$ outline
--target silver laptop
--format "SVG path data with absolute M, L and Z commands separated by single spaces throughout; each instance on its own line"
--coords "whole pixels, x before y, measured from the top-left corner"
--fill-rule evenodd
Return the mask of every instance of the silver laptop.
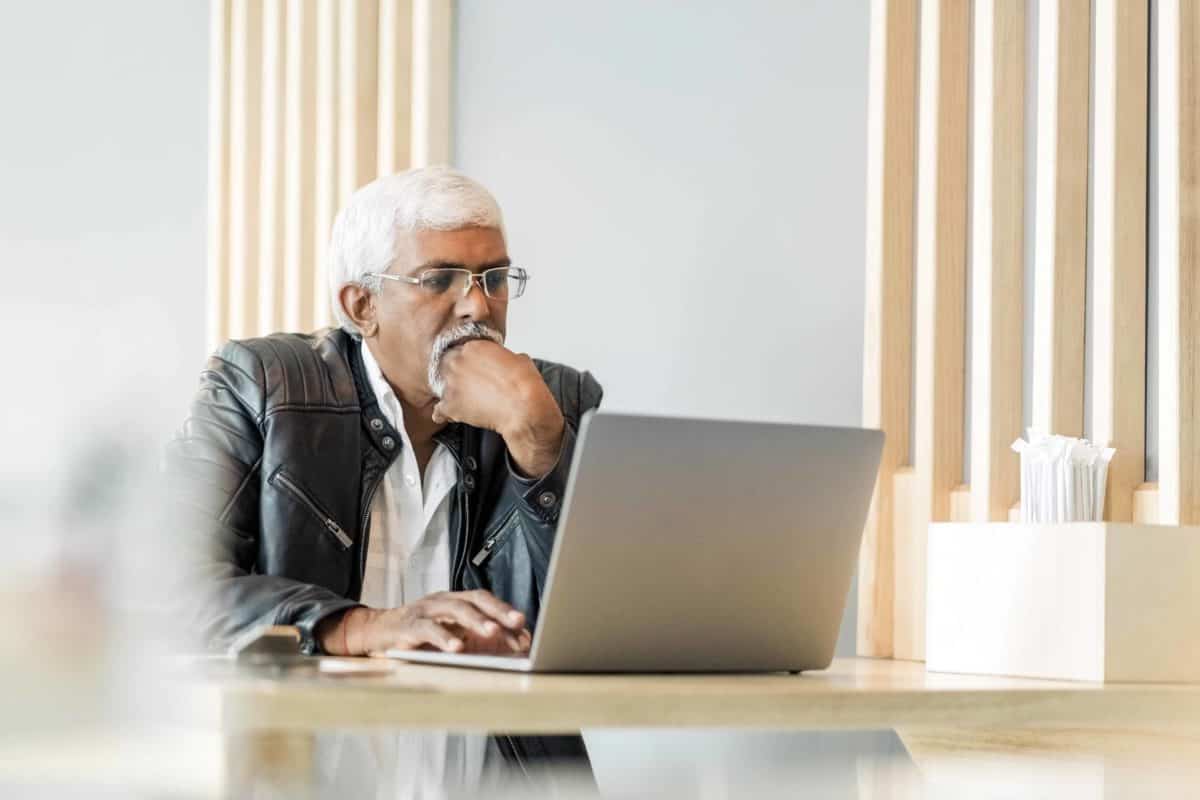
M 395 650 L 387 654 L 407 661 L 532 672 L 670 672 L 797 671 L 826 668 L 831 662 L 881 456 L 884 435 L 877 430 L 651 417 L 590 411 L 582 420 L 537 626 L 528 658 Z

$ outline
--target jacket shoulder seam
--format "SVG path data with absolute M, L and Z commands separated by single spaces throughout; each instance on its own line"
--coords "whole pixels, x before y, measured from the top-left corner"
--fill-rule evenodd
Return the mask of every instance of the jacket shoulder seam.
M 362 409 L 357 405 L 346 406 L 342 405 L 316 404 L 290 403 L 283 403 L 269 407 L 264 414 L 264 419 L 280 412 L 291 411 L 303 411 L 323 413 L 330 413 L 351 415 L 360 413 Z

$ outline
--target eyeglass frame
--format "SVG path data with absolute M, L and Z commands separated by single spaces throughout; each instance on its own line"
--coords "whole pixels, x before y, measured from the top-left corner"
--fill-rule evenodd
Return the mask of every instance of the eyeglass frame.
M 467 281 L 460 297 L 465 299 L 477 281 L 481 290 L 486 298 L 494 300 L 502 300 L 506 302 L 510 299 L 516 299 L 523 295 L 525 285 L 530 277 L 528 272 L 523 268 L 510 266 L 498 266 L 489 268 L 477 273 L 463 267 L 433 267 L 423 270 L 416 276 L 397 275 L 381 272 L 374 272 L 364 273 L 362 277 L 373 277 L 407 283 L 414 285 L 421 285 L 425 276 L 431 273 L 465 273 L 469 276 Z M 490 294 L 483 279 L 487 274 L 498 270 L 505 270 L 517 277 L 522 283 L 522 291 L 513 297 L 495 297 Z

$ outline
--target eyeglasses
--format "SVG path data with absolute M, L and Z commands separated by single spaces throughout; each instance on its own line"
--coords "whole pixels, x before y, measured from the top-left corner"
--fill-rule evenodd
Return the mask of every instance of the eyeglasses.
M 524 269 L 513 267 L 496 267 L 476 273 L 464 268 L 446 267 L 425 270 L 415 277 L 382 273 L 365 273 L 368 276 L 418 285 L 429 295 L 440 296 L 449 293 L 453 296 L 466 297 L 474 283 L 478 281 L 487 298 L 506 301 L 520 297 L 524 292 L 529 275 Z

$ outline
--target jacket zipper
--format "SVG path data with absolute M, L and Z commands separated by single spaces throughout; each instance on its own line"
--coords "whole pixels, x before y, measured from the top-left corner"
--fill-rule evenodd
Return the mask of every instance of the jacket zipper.
M 461 556 L 458 564 L 456 568 L 456 583 L 461 586 L 461 578 L 465 566 L 470 534 L 470 515 L 469 502 L 465 492 L 461 494 L 462 513 L 464 522 L 463 531 L 463 542 L 461 548 Z
M 447 447 L 458 469 L 458 482 L 457 493 L 460 506 L 461 528 L 461 544 L 458 549 L 460 553 L 451 576 L 451 590 L 456 591 L 462 589 L 461 576 L 465 567 L 470 535 L 470 513 L 467 495 L 462 486 L 462 481 L 464 474 L 464 467 L 454 449 Z
M 483 547 L 472 557 L 472 564 L 476 567 L 481 566 L 490 556 L 493 550 L 502 538 L 506 538 L 508 530 L 507 525 L 503 525 L 501 529 L 491 536 L 485 541 Z
M 362 533 L 361 538 L 359 583 L 359 599 L 361 599 L 362 587 L 365 577 L 365 570 L 369 541 L 369 528 L 374 494 L 386 476 L 386 472 L 391 466 L 391 462 L 369 489 L 364 502 L 360 529 Z
M 353 541 L 344 531 L 338 523 L 327 514 L 309 497 L 307 493 L 303 490 L 282 471 L 277 471 L 274 476 L 274 481 L 290 492 L 293 496 L 310 510 L 323 524 L 326 529 L 334 536 L 344 549 L 348 549 L 353 545 Z
M 489 556 L 496 542 L 497 537 L 493 536 L 486 541 L 483 547 L 472 559 L 472 564 L 477 567 L 481 566 Z

